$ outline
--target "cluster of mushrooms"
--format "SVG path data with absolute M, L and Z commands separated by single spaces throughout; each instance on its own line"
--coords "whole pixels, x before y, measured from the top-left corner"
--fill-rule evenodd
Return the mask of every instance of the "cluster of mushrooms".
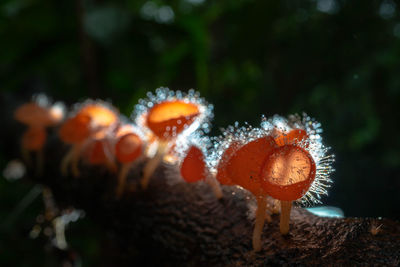
M 61 163 L 60 170 L 62 175 L 71 174 L 76 177 L 80 176 L 79 168 L 80 162 L 103 166 L 116 176 L 118 182 L 115 191 L 116 197 L 120 198 L 125 193 L 126 181 L 129 170 L 142 160 L 146 160 L 140 182 L 142 189 L 146 189 L 155 170 L 160 163 L 166 164 L 175 170 L 181 180 L 190 183 L 202 181 L 208 183 L 217 198 L 223 198 L 223 192 L 220 185 L 238 186 L 252 193 L 256 200 L 257 206 L 253 238 L 253 251 L 261 251 L 261 235 L 265 220 L 270 221 L 272 213 L 280 213 L 280 230 L 282 234 L 288 234 L 291 207 L 294 201 L 301 204 L 319 202 L 320 196 L 326 194 L 331 182 L 333 155 L 328 154 L 328 149 L 322 142 L 320 124 L 306 115 L 292 115 L 287 118 L 276 115 L 270 118 L 263 117 L 259 127 L 233 125 L 225 129 L 220 137 L 207 137 L 213 115 L 213 107 L 192 90 L 186 93 L 172 91 L 167 88 L 158 88 L 155 93 L 148 93 L 147 98 L 139 101 L 130 120 L 120 115 L 116 109 L 106 102 L 89 100 L 74 106 L 67 116 L 62 105 L 58 103 L 52 104 L 42 96 L 34 98 L 31 102 L 22 105 L 15 112 L 15 119 L 28 126 L 22 137 L 21 146 L 22 154 L 26 162 L 31 164 L 32 154 L 36 154 L 36 163 L 37 174 L 42 172 L 43 158 L 42 150 L 46 140 L 46 127 L 58 126 L 58 135 L 61 141 L 70 147 Z

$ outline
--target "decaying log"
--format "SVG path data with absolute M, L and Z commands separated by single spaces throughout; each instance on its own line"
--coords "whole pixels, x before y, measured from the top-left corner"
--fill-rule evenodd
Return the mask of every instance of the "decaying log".
M 224 198 L 217 201 L 207 184 L 188 184 L 181 182 L 172 183 L 165 175 L 165 167 L 158 168 L 147 190 L 143 190 L 138 187 L 141 165 L 132 170 L 129 176 L 130 189 L 120 201 L 115 198 L 116 176 L 102 168 L 81 165 L 81 178 L 61 177 L 59 169 L 60 161 L 68 148 L 58 140 L 53 131 L 46 146 L 44 175 L 36 178 L 31 171 L 27 176 L 35 182 L 46 185 L 52 189 L 55 199 L 60 207 L 74 207 L 85 210 L 87 215 L 104 230 L 104 237 L 111 241 L 112 247 L 104 256 L 104 266 L 119 266 L 123 265 L 136 266 L 239 266 L 286 265 L 377 265 L 396 266 L 400 264 L 400 223 L 388 219 L 356 218 L 335 219 L 318 217 L 301 208 L 292 209 L 290 235 L 282 236 L 279 232 L 279 216 L 273 215 L 273 221 L 264 226 L 262 251 L 256 253 L 252 252 L 251 241 L 253 226 L 253 219 L 250 213 L 253 201 L 250 195 L 239 188 L 223 186 Z M 12 138 L 15 146 L 18 135 L 14 133 Z M 377 233 L 372 231 L 378 227 Z

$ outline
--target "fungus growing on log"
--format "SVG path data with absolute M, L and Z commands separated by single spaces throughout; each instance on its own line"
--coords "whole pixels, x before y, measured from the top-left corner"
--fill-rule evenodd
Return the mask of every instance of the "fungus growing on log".
M 78 165 L 81 154 L 84 148 L 94 140 L 100 140 L 106 137 L 107 133 L 115 129 L 119 122 L 118 114 L 114 109 L 114 108 L 107 104 L 99 101 L 96 102 L 89 100 L 78 106 L 75 114 L 65 121 L 61 127 L 59 133 L 60 138 L 63 142 L 72 146 L 71 148 L 64 158 L 61 165 L 61 171 L 64 176 L 67 175 L 69 165 L 71 164 L 72 173 L 75 177 L 79 177 L 79 172 Z
M 282 234 L 287 234 L 289 230 L 290 213 L 292 205 L 292 201 L 299 199 L 307 192 L 311 184 L 315 180 L 316 168 L 315 163 L 310 154 L 300 147 L 293 145 L 285 145 L 273 149 L 271 154 L 266 159 L 261 171 L 262 187 L 266 193 L 276 199 L 280 200 L 281 204 L 280 230 Z
M 328 149 L 322 143 L 320 124 L 303 113 L 303 118 L 297 115 L 292 115 L 287 119 L 281 117 L 276 115 L 268 120 L 263 119 L 262 126 L 264 130 L 271 131 L 278 146 L 273 151 L 265 160 L 261 173 L 263 184 L 263 188 L 270 196 L 281 201 L 281 213 L 280 230 L 282 234 L 287 234 L 289 230 L 290 213 L 293 201 L 297 201 L 305 203 L 318 203 L 321 194 L 327 194 L 327 188 L 331 182 L 330 175 L 333 171 L 332 164 L 334 157 L 333 155 L 327 155 Z
M 230 127 L 224 131 L 223 136 L 216 140 L 216 149 L 214 152 L 214 164 L 216 167 L 218 180 L 224 184 L 233 185 L 237 185 L 251 192 L 256 199 L 257 203 L 256 215 L 252 241 L 254 251 L 261 251 L 261 236 L 265 220 L 272 221 L 267 209 L 273 209 L 267 199 L 267 194 L 263 189 L 260 174 L 265 158 L 269 156 L 276 144 L 269 131 L 262 131 L 261 129 L 249 127 L 236 127 Z
M 118 184 L 116 189 L 116 193 L 117 199 L 121 197 L 125 188 L 126 178 L 130 169 L 138 160 L 142 155 L 144 150 L 145 144 L 143 137 L 138 128 L 129 125 L 125 125 L 117 131 L 116 137 L 115 152 L 116 159 L 121 163 L 121 167 L 118 176 Z
M 204 181 L 211 187 L 214 192 L 215 196 L 219 199 L 223 197 L 223 194 L 220 186 L 214 175 L 210 171 L 207 165 L 205 151 L 200 148 L 201 144 L 198 146 L 193 144 L 189 146 L 183 154 L 183 159 L 180 160 L 179 167 L 181 177 L 188 183 L 192 183 L 200 181 Z M 206 145 L 202 147 L 207 147 Z
M 143 170 L 143 176 L 141 182 L 142 187 L 146 188 L 153 173 L 171 147 L 175 142 L 178 137 L 187 136 L 197 130 L 201 129 L 208 130 L 209 122 L 213 116 L 212 111 L 212 105 L 207 104 L 204 99 L 200 98 L 199 94 L 192 90 L 186 94 L 179 91 L 175 92 L 171 91 L 167 88 L 158 88 L 155 95 L 149 93 L 147 99 L 140 100 L 134 111 L 134 119 L 139 127 L 143 129 L 149 140 L 155 140 L 157 147 L 155 155 L 151 155 Z
M 30 102 L 22 105 L 17 108 L 14 114 L 14 118 L 28 127 L 21 139 L 21 151 L 24 159 L 29 165 L 31 161 L 30 152 L 36 152 L 36 171 L 39 176 L 41 174 L 43 165 L 43 156 L 42 151 L 47 138 L 46 128 L 55 126 L 64 118 L 64 107 L 61 103 L 57 103 L 51 106 L 49 99 L 44 95 L 39 94 L 31 99 L 34 99 Z
M 116 172 L 117 168 L 113 151 L 113 149 L 110 138 L 106 137 L 102 139 L 94 139 L 89 142 L 85 147 L 84 152 L 86 162 L 92 165 L 105 166 L 112 172 Z
M 233 190 L 248 191 L 248 200 L 252 194 L 257 202 L 257 207 L 252 239 L 253 250 L 257 252 L 262 249 L 262 236 L 265 220 L 270 221 L 277 199 L 281 204 L 281 215 L 280 230 L 282 234 L 288 233 L 291 207 L 294 201 L 300 203 L 318 202 L 320 195 L 328 193 L 326 189 L 331 181 L 329 176 L 333 169 L 331 165 L 334 160 L 334 156 L 326 154 L 329 149 L 322 144 L 320 124 L 306 115 L 302 117 L 296 115 L 285 118 L 276 115 L 269 119 L 263 119 L 260 128 L 231 126 L 224 130 L 222 136 L 212 139 L 202 134 L 208 130 L 213 108 L 191 90 L 188 94 L 175 93 L 163 88 L 156 91 L 156 95 L 149 94 L 149 99 L 141 101 L 137 107 L 135 119 L 138 126 L 129 124 L 121 125 L 118 113 L 108 104 L 90 101 L 80 105 L 72 115 L 64 122 L 59 131 L 60 140 L 73 146 L 62 160 L 62 173 L 66 174 L 70 164 L 74 176 L 79 176 L 78 163 L 81 154 L 89 165 L 96 165 L 116 171 L 115 159 L 121 166 L 118 176 L 118 184 L 115 190 L 116 197 L 120 199 L 125 190 L 125 185 L 129 171 L 146 153 L 149 158 L 143 169 L 144 174 L 140 182 L 145 189 L 152 173 L 163 159 L 188 183 L 204 181 L 211 186 L 217 198 L 222 198 L 222 191 L 217 180 L 226 185 L 235 186 Z M 32 126 L 31 119 L 22 118 L 19 114 L 18 119 L 31 125 L 23 139 L 24 147 L 34 150 L 42 147 L 46 136 L 43 125 L 47 124 Z M 156 155 L 151 155 L 148 143 L 157 144 Z M 113 172 L 105 172 L 111 177 L 115 178 Z M 170 161 L 166 161 L 166 156 L 170 157 Z M 46 113 L 39 109 L 39 114 Z
M 269 136 L 262 137 L 245 144 L 234 153 L 227 164 L 227 173 L 234 184 L 236 184 L 248 190 L 256 197 L 257 203 L 257 207 L 255 223 L 253 235 L 253 247 L 254 251 L 261 251 L 261 236 L 265 219 L 271 221 L 270 215 L 267 212 L 267 193 L 263 190 L 261 177 L 260 176 L 260 172 L 264 159 L 270 155 L 276 145 L 273 138 Z
M 316 167 L 315 173 L 315 177 L 308 190 L 306 190 L 305 195 L 296 201 L 298 203 L 302 205 L 309 205 L 321 203 L 320 198 L 323 195 L 327 195 L 328 191 L 327 190 L 330 186 L 332 182 L 330 177 L 334 169 L 331 164 L 335 161 L 335 156 L 329 153 L 330 148 L 324 145 L 321 134 L 322 132 L 321 124 L 306 114 L 304 112 L 302 116 L 296 115 L 289 115 L 287 119 L 277 115 L 275 115 L 268 119 L 264 117 L 262 119 L 261 128 L 267 132 L 269 131 L 279 146 L 294 145 L 301 148 L 311 155 Z

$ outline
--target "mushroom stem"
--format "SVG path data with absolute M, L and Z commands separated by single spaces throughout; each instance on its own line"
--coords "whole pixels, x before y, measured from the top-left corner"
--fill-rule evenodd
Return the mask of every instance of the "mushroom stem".
M 80 155 L 80 153 L 82 145 L 80 144 L 74 144 L 62 160 L 61 165 L 61 172 L 63 176 L 67 176 L 68 174 L 68 167 L 71 163 L 72 173 L 75 177 L 79 177 L 78 163 Z
M 212 188 L 217 199 L 221 199 L 223 197 L 223 193 L 220 185 L 216 179 L 212 174 L 208 172 L 206 176 L 205 182 Z
M 167 151 L 169 147 L 167 142 L 164 142 L 160 141 L 157 148 L 157 151 L 153 158 L 149 159 L 144 167 L 143 172 L 143 176 L 141 181 L 141 185 L 143 189 L 146 189 L 152 175 L 162 160 Z
M 292 205 L 292 201 L 280 201 L 281 205 L 280 222 L 280 230 L 281 234 L 285 235 L 288 233 L 289 229 L 290 214 Z
M 120 199 L 124 191 L 125 186 L 126 182 L 126 178 L 129 171 L 132 165 L 132 163 L 124 163 L 123 165 L 122 163 L 121 169 L 118 176 L 118 184 L 116 190 L 116 198 L 119 199 Z
M 264 225 L 266 216 L 267 202 L 266 197 L 264 196 L 257 196 L 257 206 L 255 224 L 254 228 L 252 241 L 253 247 L 254 252 L 257 252 L 261 250 L 261 238 L 262 232 Z
M 107 143 L 106 142 L 104 146 L 104 151 L 106 158 L 106 165 L 109 170 L 114 173 L 116 173 L 118 169 L 117 166 L 116 161 L 115 163 L 115 158 L 111 149 Z

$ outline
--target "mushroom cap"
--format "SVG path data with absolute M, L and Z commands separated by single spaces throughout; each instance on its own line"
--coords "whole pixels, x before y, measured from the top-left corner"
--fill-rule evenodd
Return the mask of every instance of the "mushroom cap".
M 316 165 L 310 153 L 298 146 L 294 145 L 285 145 L 274 148 L 269 156 L 265 160 L 260 174 L 264 191 L 276 199 L 287 201 L 293 201 L 299 199 L 306 194 L 316 175 Z
M 276 142 L 278 146 L 283 146 L 289 144 L 295 144 L 307 139 L 308 137 L 306 130 L 302 129 L 296 129 L 298 128 L 290 130 L 288 133 L 285 133 L 276 129 L 275 128 L 274 135 L 275 142 Z
M 96 139 L 101 139 L 105 138 L 110 127 L 118 125 L 119 119 L 118 114 L 112 108 L 100 103 L 90 103 L 85 105 L 78 111 L 77 115 L 85 115 L 91 117 L 91 136 Z
M 84 106 L 79 110 L 78 114 L 86 115 L 90 117 L 92 120 L 93 125 L 95 125 L 95 127 L 107 127 L 117 123 L 119 121 L 118 116 L 114 111 L 107 107 L 101 104 L 97 104 L 95 103 L 93 104 L 88 104 Z
M 216 178 L 221 184 L 228 185 L 234 185 L 233 181 L 229 178 L 229 174 L 227 172 L 227 165 L 229 161 L 232 156 L 240 147 L 240 143 L 238 142 L 232 142 L 228 148 L 224 151 L 218 163 L 217 167 L 217 171 Z
M 31 127 L 23 134 L 22 139 L 22 147 L 30 151 L 36 151 L 42 149 L 46 141 L 47 134 L 45 128 L 43 127 Z
M 200 113 L 199 108 L 196 104 L 179 100 L 173 100 L 169 101 L 165 101 L 155 105 L 150 109 L 146 117 L 146 123 L 149 128 L 158 138 L 163 139 L 171 139 L 175 137 L 191 124 Z
M 182 177 L 185 181 L 190 183 L 195 182 L 206 179 L 206 167 L 205 158 L 203 152 L 199 148 L 195 146 L 191 146 L 188 151 L 186 156 L 183 161 L 180 168 L 180 172 Z
M 260 175 L 261 169 L 266 158 L 269 156 L 276 144 L 274 140 L 271 136 L 266 136 L 254 140 L 247 143 L 238 149 L 227 162 L 227 174 L 233 183 L 238 185 L 248 190 L 257 196 L 265 194 L 261 185 L 262 181 Z
M 59 118 L 58 114 L 53 114 L 50 110 L 46 108 L 41 106 L 34 102 L 30 102 L 22 105 L 18 107 L 14 114 L 14 118 L 20 122 L 30 126 L 45 127 L 52 126 L 58 123 L 60 119 Z
M 116 157 L 119 161 L 123 163 L 127 163 L 135 161 L 136 159 L 140 157 L 143 151 L 143 142 L 140 137 L 136 134 L 131 132 L 132 133 L 127 133 L 119 138 L 115 146 L 115 153 Z
M 130 124 L 122 124 L 120 125 L 119 125 L 115 132 L 115 137 L 118 138 L 119 138 L 129 133 L 135 133 L 137 130 L 137 128 Z
M 91 132 L 91 117 L 87 115 L 83 114 L 77 114 L 76 116 L 68 119 L 63 123 L 59 131 L 59 135 L 61 140 L 66 143 L 71 144 L 77 144 L 82 142 L 90 136 Z

